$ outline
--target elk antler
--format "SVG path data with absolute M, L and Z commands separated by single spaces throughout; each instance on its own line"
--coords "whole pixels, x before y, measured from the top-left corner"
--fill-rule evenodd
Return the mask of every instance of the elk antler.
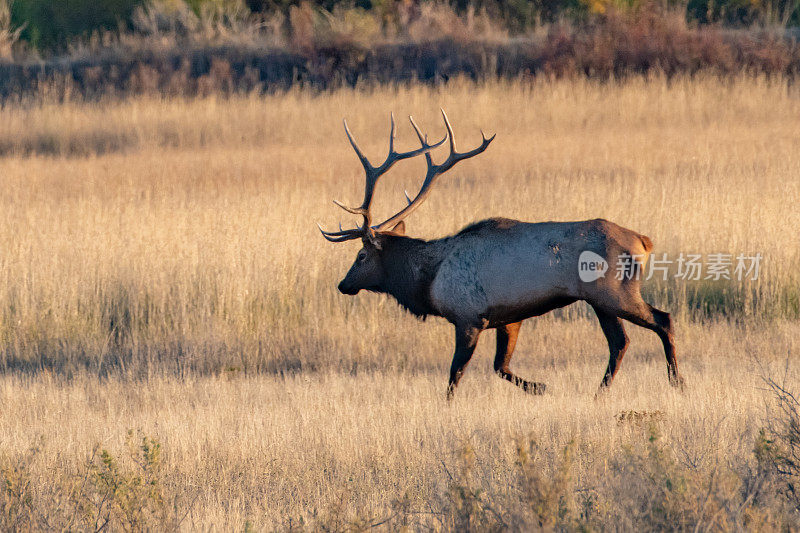
M 421 143 L 421 148 L 406 152 L 394 152 L 395 126 L 393 115 L 390 115 L 391 127 L 389 146 L 389 154 L 384 162 L 378 167 L 374 167 L 363 154 L 354 140 L 345 120 L 344 125 L 346 134 L 364 168 L 366 176 L 364 199 L 361 206 L 354 208 L 346 206 L 334 199 L 334 203 L 346 211 L 363 216 L 363 224 L 353 229 L 343 230 L 340 225 L 338 232 L 326 232 L 318 225 L 323 237 L 332 242 L 341 242 L 353 239 L 374 236 L 375 232 L 384 230 L 395 225 L 405 218 L 421 204 L 430 192 L 430 188 L 437 178 L 460 161 L 479 154 L 485 150 L 495 137 L 486 138 L 481 130 L 482 142 L 480 146 L 463 154 L 456 151 L 453 131 L 445 112 L 441 110 L 446 129 L 446 135 L 442 140 L 433 144 L 428 144 L 427 135 L 424 135 L 411 117 L 409 119 Z M 377 225 L 372 226 L 370 208 L 378 179 L 398 161 L 425 153 L 427 165 L 427 172 L 421 188 L 413 200 L 406 195 L 408 205 L 395 215 Z M 448 137 L 450 141 L 450 155 L 442 164 L 434 165 L 430 154 L 431 150 L 443 144 Z
M 417 208 L 427 197 L 433 184 L 439 176 L 447 171 L 459 162 L 479 154 L 483 152 L 495 138 L 496 134 L 487 139 L 481 129 L 482 143 L 475 149 L 462 153 L 456 152 L 454 134 L 445 111 L 441 109 L 442 114 L 449 139 L 450 153 L 447 159 L 439 165 L 434 165 L 430 153 L 426 152 L 427 173 L 420 190 L 412 201 L 406 193 L 408 205 L 399 212 L 383 222 L 371 228 L 375 231 L 381 231 L 394 226 L 404 219 Z M 421 143 L 425 144 L 426 138 L 412 120 L 412 124 Z

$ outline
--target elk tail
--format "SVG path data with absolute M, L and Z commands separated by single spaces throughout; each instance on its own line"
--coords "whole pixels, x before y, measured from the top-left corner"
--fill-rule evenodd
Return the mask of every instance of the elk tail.
M 630 266 L 630 271 L 628 275 L 632 278 L 639 279 L 646 266 L 649 256 L 653 249 L 653 243 L 646 235 L 638 235 L 641 247 L 635 246 L 631 252 L 633 256 L 633 260 Z

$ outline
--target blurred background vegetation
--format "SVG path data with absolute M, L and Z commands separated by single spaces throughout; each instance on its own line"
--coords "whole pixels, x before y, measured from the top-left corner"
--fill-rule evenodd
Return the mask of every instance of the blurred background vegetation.
M 436 84 L 463 77 L 473 80 L 511 79 L 541 76 L 556 78 L 578 76 L 605 80 L 637 75 L 693 76 L 704 71 L 721 77 L 744 74 L 800 78 L 800 0 L 56 0 L 0 0 L 0 102 L 32 96 L 46 100 L 142 94 L 181 95 L 269 92 L 299 85 L 321 89 L 368 84 L 419 82 Z
M 284 22 L 289 21 L 294 9 L 311 9 L 322 14 L 353 10 L 351 19 L 368 14 L 378 19 L 383 26 L 396 24 L 404 19 L 412 18 L 432 0 L 57 0 L 0 0 L 0 32 L 7 38 L 17 36 L 21 46 L 46 54 L 58 53 L 69 49 L 75 41 L 85 40 L 102 33 L 136 31 L 144 14 L 154 10 L 160 13 L 181 13 L 184 17 L 253 19 L 283 16 Z M 556 22 L 585 23 L 604 16 L 610 9 L 616 12 L 650 8 L 682 12 L 689 24 L 703 25 L 710 24 L 733 27 L 783 27 L 800 25 L 800 0 L 662 0 L 655 5 L 649 0 L 448 0 L 436 3 L 438 7 L 447 6 L 459 15 L 474 13 L 490 18 L 511 34 L 527 32 L 542 25 Z

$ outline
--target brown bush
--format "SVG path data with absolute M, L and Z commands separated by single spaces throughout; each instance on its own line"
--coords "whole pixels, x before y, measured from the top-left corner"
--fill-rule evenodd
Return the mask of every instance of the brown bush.
M 380 22 L 367 12 L 345 11 L 324 14 L 307 3 L 291 10 L 285 36 L 276 36 L 277 26 L 268 24 L 260 35 L 249 25 L 222 28 L 218 25 L 200 24 L 194 34 L 182 26 L 180 31 L 97 40 L 94 49 L 83 49 L 78 56 L 37 63 L 0 64 L 0 99 L 49 92 L 51 84 L 67 84 L 70 94 L 86 98 L 104 94 L 200 94 L 283 89 L 296 84 L 323 89 L 345 85 L 415 81 L 438 83 L 456 77 L 484 79 L 545 75 L 549 77 L 584 76 L 603 79 L 662 72 L 668 76 L 709 72 L 720 75 L 759 74 L 794 77 L 800 69 L 800 46 L 788 36 L 764 30 L 734 30 L 711 26 L 693 27 L 687 24 L 682 13 L 648 5 L 624 12 L 610 9 L 584 25 L 556 24 L 541 32 L 510 39 L 482 15 L 446 16 L 444 8 L 424 10 L 409 20 L 396 36 L 390 30 L 378 31 Z

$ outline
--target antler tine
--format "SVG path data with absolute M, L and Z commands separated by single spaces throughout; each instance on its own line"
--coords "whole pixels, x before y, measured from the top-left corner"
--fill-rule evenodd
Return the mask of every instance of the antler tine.
M 369 172 L 374 169 L 373 167 L 360 149 L 354 139 L 349 129 L 346 119 L 343 119 L 343 123 L 346 134 L 349 141 L 366 171 Z
M 478 147 L 467 152 L 459 153 L 456 149 L 453 130 L 446 114 L 442 108 L 442 114 L 447 132 L 445 138 L 449 138 L 450 154 L 444 162 L 438 165 L 434 165 L 429 150 L 426 154 L 427 171 L 422 186 L 413 200 L 408 199 L 409 203 L 398 213 L 381 223 L 372 227 L 372 231 L 381 231 L 398 223 L 405 218 L 423 202 L 429 193 L 433 184 L 439 176 L 451 168 L 460 161 L 482 153 L 494 139 L 496 134 L 487 139 L 485 135 L 481 130 L 482 142 Z M 412 125 L 422 145 L 426 146 L 426 137 L 411 118 Z
M 350 213 L 364 216 L 366 226 L 369 222 L 368 201 L 366 200 L 371 199 L 372 192 L 377 178 L 373 177 L 375 173 L 375 169 L 360 149 L 354 139 L 352 134 L 349 129 L 346 119 L 342 119 L 346 135 L 350 143 L 357 155 L 364 169 L 366 176 L 365 193 L 365 197 L 364 201 L 360 207 L 354 208 L 347 206 L 336 200 L 333 201 L 339 207 Z
M 422 133 L 422 132 L 415 122 L 412 116 L 409 117 L 410 122 L 417 135 L 422 146 L 425 146 L 427 142 L 427 136 Z M 425 155 L 428 167 L 433 166 L 432 157 L 429 150 Z M 448 135 L 447 132 L 445 136 L 437 145 L 437 146 L 444 142 Z
M 449 140 L 449 145 L 451 154 L 456 152 L 456 148 L 455 143 L 454 134 L 446 113 L 443 108 L 440 108 L 443 117 Z
M 426 139 L 421 140 L 421 147 L 417 149 L 404 152 L 396 152 L 393 148 L 393 139 L 390 142 L 390 151 L 384 163 L 373 170 L 380 175 L 389 170 L 396 162 L 423 154 L 428 154 L 432 150 L 443 144 L 447 137 L 446 136 L 439 141 L 430 145 Z M 392 137 L 394 137 L 394 131 L 395 129 L 393 116 L 391 117 L 392 125 Z M 411 117 L 410 118 L 413 126 L 417 129 Z
M 447 159 L 441 164 L 437 166 L 437 174 L 441 174 L 445 172 L 461 160 L 469 158 L 479 154 L 484 151 L 496 136 L 496 134 L 488 139 L 485 136 L 484 132 L 480 129 L 482 140 L 481 145 L 474 149 L 466 152 L 460 153 L 456 150 L 453 131 L 445 112 L 442 108 L 441 111 L 450 140 L 450 154 Z
M 363 237 L 364 232 L 362 227 L 350 230 L 341 230 L 337 232 L 328 232 L 323 229 L 320 224 L 316 224 L 325 239 L 331 242 L 342 242 Z
M 396 130 L 394 117 L 393 112 L 390 112 L 390 127 L 389 150 L 390 155 L 394 150 L 394 143 L 396 136 Z
M 358 215 L 362 215 L 363 213 L 363 209 L 361 208 L 352 208 L 348 206 L 345 205 L 337 200 L 333 199 L 333 203 L 344 210 L 350 213 Z
M 339 207 L 352 214 L 360 215 L 365 219 L 361 229 L 362 233 L 371 232 L 371 218 L 370 209 L 375 189 L 378 179 L 392 167 L 396 162 L 416 156 L 424 153 L 430 158 L 428 154 L 431 150 L 441 145 L 446 140 L 446 136 L 440 141 L 430 145 L 426 140 L 422 140 L 422 146 L 417 149 L 404 152 L 395 151 L 394 144 L 396 137 L 396 126 L 393 113 L 390 113 L 390 122 L 389 152 L 384 162 L 377 167 L 372 165 L 358 146 L 350 130 L 346 120 L 342 120 L 347 137 L 363 166 L 365 173 L 365 183 L 364 198 L 360 207 L 350 207 L 336 200 L 333 201 Z

